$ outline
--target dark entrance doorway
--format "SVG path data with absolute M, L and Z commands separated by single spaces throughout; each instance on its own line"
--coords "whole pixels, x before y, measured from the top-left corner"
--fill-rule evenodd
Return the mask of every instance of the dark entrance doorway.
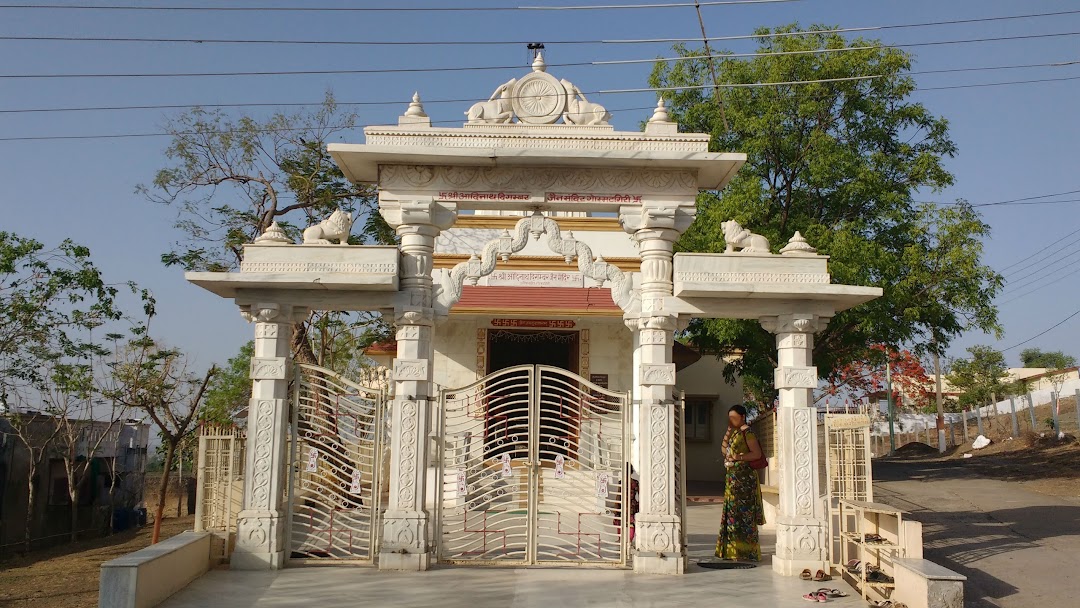
M 494 329 L 488 331 L 488 371 L 492 372 L 518 365 L 528 364 L 554 366 L 576 374 L 578 370 L 578 331 L 510 330 Z
M 576 374 L 578 366 L 578 331 L 519 330 L 488 330 L 489 371 L 493 373 L 515 366 L 530 365 L 544 365 L 558 368 Z M 515 389 L 519 381 L 533 372 L 522 369 L 505 376 L 501 384 L 492 388 L 487 407 L 488 422 L 485 435 L 491 456 L 507 453 L 513 458 L 527 458 L 522 443 L 498 441 L 502 438 L 530 435 L 528 411 L 521 408 L 521 396 Z M 565 386 L 556 386 L 551 377 L 533 378 L 540 385 L 534 389 L 541 397 L 539 407 L 539 433 L 549 442 L 557 443 L 556 451 L 565 455 L 577 440 L 576 432 L 568 428 L 565 418 L 572 405 Z

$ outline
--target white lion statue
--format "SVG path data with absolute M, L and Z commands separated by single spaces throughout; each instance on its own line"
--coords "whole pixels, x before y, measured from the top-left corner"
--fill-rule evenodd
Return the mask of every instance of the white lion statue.
M 761 235 L 753 233 L 742 227 L 735 219 L 721 223 L 721 226 L 726 243 L 725 253 L 733 253 L 737 247 L 743 252 L 750 253 L 771 253 L 770 246 L 768 240 Z
M 347 244 L 352 225 L 352 215 L 337 208 L 330 217 L 315 225 L 306 228 L 303 232 L 303 244 L 331 244 L 331 240 L 336 240 L 343 244 Z

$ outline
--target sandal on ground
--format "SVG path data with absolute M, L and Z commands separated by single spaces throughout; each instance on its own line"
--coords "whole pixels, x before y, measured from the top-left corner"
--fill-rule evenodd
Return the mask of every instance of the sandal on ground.
M 826 602 L 827 598 L 826 594 L 817 592 L 812 592 L 802 596 L 805 600 L 813 602 Z
M 833 598 L 848 597 L 849 594 L 838 589 L 820 588 L 814 593 L 823 593 L 828 597 Z
M 808 569 L 804 569 L 800 574 L 800 578 L 803 580 L 808 580 L 806 581 L 812 580 L 812 574 L 810 570 Z
M 822 582 L 827 581 L 832 579 L 831 575 L 822 570 L 818 570 L 813 577 L 813 581 L 818 582 Z

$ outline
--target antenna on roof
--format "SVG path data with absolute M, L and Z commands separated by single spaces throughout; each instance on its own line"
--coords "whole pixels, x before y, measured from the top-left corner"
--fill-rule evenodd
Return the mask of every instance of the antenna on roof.
M 545 45 L 542 43 L 528 43 L 526 48 L 530 51 L 530 55 L 527 62 L 530 66 L 534 62 L 538 55 L 545 49 Z

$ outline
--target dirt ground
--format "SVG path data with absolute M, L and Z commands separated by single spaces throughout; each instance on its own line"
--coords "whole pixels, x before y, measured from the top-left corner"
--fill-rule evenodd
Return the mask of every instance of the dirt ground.
M 111 536 L 38 551 L 26 556 L 15 557 L 0 561 L 0 606 L 14 608 L 92 608 L 97 606 L 98 595 L 99 567 L 101 563 L 148 546 L 153 525 L 147 525 L 140 529 L 122 532 Z M 162 524 L 162 540 L 193 528 L 194 517 L 188 516 L 180 518 L 164 518 Z
M 988 446 L 979 450 L 972 449 L 970 442 L 939 455 L 934 447 L 918 442 L 908 444 L 898 449 L 896 456 L 889 460 L 911 460 L 930 463 L 937 461 L 947 461 L 976 475 L 987 478 L 1020 483 L 1027 489 L 1051 496 L 1068 497 L 1080 497 L 1080 442 L 1070 435 L 1063 440 L 1059 440 L 1048 433 L 1046 437 L 1028 434 L 1019 439 L 1009 438 L 995 440 Z M 964 454 L 972 454 L 965 459 Z

